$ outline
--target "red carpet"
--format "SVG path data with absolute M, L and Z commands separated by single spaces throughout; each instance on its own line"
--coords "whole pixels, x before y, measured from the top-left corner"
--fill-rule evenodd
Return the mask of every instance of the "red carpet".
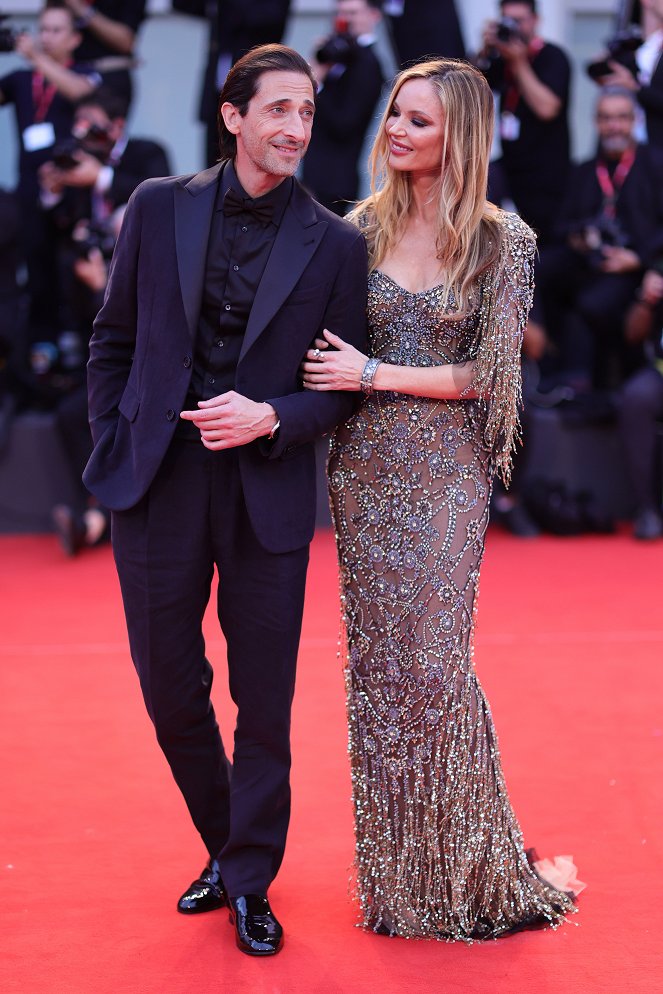
M 496 531 L 490 536 L 482 583 L 476 660 L 499 730 L 506 775 L 526 839 L 542 856 L 572 852 L 588 885 L 574 923 L 555 932 L 529 933 L 471 947 L 376 937 L 353 928 L 354 910 L 347 893 L 352 841 L 342 677 L 336 657 L 337 593 L 332 538 L 323 532 L 314 543 L 295 712 L 292 828 L 283 869 L 271 891 L 272 904 L 286 925 L 287 945 L 275 960 L 255 961 L 238 953 L 224 911 L 189 920 L 175 913 L 175 899 L 206 859 L 151 732 L 127 650 L 119 594 L 108 548 L 65 562 L 53 537 L 0 537 L 2 626 L 0 638 L 0 737 L 4 761 L 0 835 L 0 990 L 5 994 L 226 994 L 306 994 L 432 992 L 442 994 L 655 994 L 663 988 L 662 890 L 663 614 L 662 607 L 663 543 L 644 547 L 627 537 L 519 542 Z M 227 729 L 231 711 L 221 699 L 224 682 L 223 651 L 217 628 L 209 621 L 209 653 L 217 668 L 216 701 Z

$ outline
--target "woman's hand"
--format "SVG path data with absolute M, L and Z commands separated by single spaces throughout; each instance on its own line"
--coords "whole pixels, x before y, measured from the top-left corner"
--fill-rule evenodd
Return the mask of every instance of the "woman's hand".
M 324 339 L 316 339 L 315 348 L 308 351 L 304 360 L 300 366 L 304 387 L 310 390 L 327 391 L 332 390 L 359 391 L 362 372 L 366 364 L 368 357 L 325 328 Z M 330 344 L 336 351 L 327 351 Z

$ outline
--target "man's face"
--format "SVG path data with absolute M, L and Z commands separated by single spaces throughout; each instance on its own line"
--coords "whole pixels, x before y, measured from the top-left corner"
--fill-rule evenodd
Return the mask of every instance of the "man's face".
M 620 156 L 629 146 L 633 140 L 632 134 L 635 121 L 634 109 L 631 100 L 624 96 L 615 95 L 603 97 L 598 103 L 596 117 L 596 124 L 601 150 L 610 157 Z
M 222 104 L 222 112 L 226 126 L 236 137 L 237 145 L 236 167 L 240 181 L 249 194 L 254 189 L 265 191 L 276 186 L 283 178 L 294 174 L 309 145 L 315 107 L 312 83 L 305 74 L 288 71 L 267 71 L 260 76 L 257 92 L 251 99 L 245 117 L 230 103 Z
M 56 60 L 62 61 L 69 58 L 80 42 L 80 34 L 74 30 L 71 13 L 67 10 L 62 8 L 46 8 L 39 17 L 39 43 L 42 50 Z
M 342 18 L 347 22 L 347 30 L 354 38 L 368 34 L 373 34 L 380 19 L 381 15 L 378 9 L 370 5 L 364 0 L 338 0 L 336 8 L 337 17 Z
M 535 37 L 538 25 L 538 19 L 527 4 L 518 2 L 505 3 L 500 10 L 501 17 L 509 18 L 518 23 L 519 32 L 525 41 L 529 42 Z

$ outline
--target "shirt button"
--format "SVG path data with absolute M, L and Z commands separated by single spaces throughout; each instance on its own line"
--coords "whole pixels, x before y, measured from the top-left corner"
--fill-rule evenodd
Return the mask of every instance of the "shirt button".
M 214 377 L 210 377 L 209 380 L 210 384 L 214 384 L 215 383 L 215 379 Z
M 222 340 L 218 340 L 215 344 L 216 344 L 216 346 L 220 348 L 223 347 L 224 344 Z
M 231 309 L 231 305 L 226 303 L 225 308 L 226 311 L 230 311 Z
M 246 232 L 248 231 L 248 227 L 245 225 L 241 227 L 242 232 Z
M 166 413 L 166 417 L 168 421 L 173 421 L 175 418 L 175 412 L 173 409 L 169 409 Z
M 233 269 L 235 272 L 239 271 L 239 267 L 236 263 L 234 266 L 233 264 Z
M 183 364 L 185 368 L 190 368 L 191 364 L 192 361 L 190 356 L 186 356 L 183 361 Z

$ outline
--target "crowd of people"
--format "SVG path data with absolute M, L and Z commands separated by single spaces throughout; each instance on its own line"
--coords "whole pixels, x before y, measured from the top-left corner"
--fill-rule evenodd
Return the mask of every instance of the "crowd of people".
M 435 4 L 370 0 L 336 0 L 330 32 L 305 53 L 318 84 L 315 125 L 301 172 L 303 184 L 320 203 L 343 216 L 362 194 L 363 150 L 376 120 L 387 74 L 375 37 L 391 40 L 395 65 L 405 66 L 429 54 L 467 58 L 483 72 L 497 98 L 499 151 L 490 168 L 489 193 L 494 203 L 516 211 L 537 233 L 536 294 L 523 345 L 526 376 L 524 430 L 537 403 L 580 417 L 613 419 L 623 441 L 624 471 L 631 485 L 634 535 L 645 541 L 663 536 L 657 424 L 663 416 L 663 94 L 663 0 L 640 0 L 642 38 L 596 62 L 595 153 L 586 163 L 573 163 L 568 132 L 573 93 L 569 55 L 541 35 L 536 0 L 501 0 L 491 12 L 476 51 L 465 46 L 453 0 Z M 145 3 L 122 0 L 48 0 L 39 16 L 36 34 L 4 32 L 26 67 L 0 76 L 0 103 L 14 107 L 19 149 L 17 189 L 0 191 L 0 443 L 6 440 L 14 412 L 34 406 L 55 410 L 81 504 L 53 509 L 55 525 L 69 554 L 107 537 L 107 516 L 79 482 L 91 445 L 87 423 L 85 367 L 92 322 L 105 292 L 108 265 L 128 199 L 141 181 L 171 173 L 167 152 L 160 143 L 127 134 L 137 35 L 145 16 Z M 173 0 L 173 9 L 209 22 L 209 47 L 201 88 L 200 117 L 206 126 L 205 160 L 209 166 L 218 160 L 217 95 L 231 65 L 254 44 L 282 41 L 291 11 L 288 0 L 264 2 Z M 509 493 L 496 489 L 493 512 L 517 535 L 536 535 L 540 528 L 524 482 L 524 448 Z

